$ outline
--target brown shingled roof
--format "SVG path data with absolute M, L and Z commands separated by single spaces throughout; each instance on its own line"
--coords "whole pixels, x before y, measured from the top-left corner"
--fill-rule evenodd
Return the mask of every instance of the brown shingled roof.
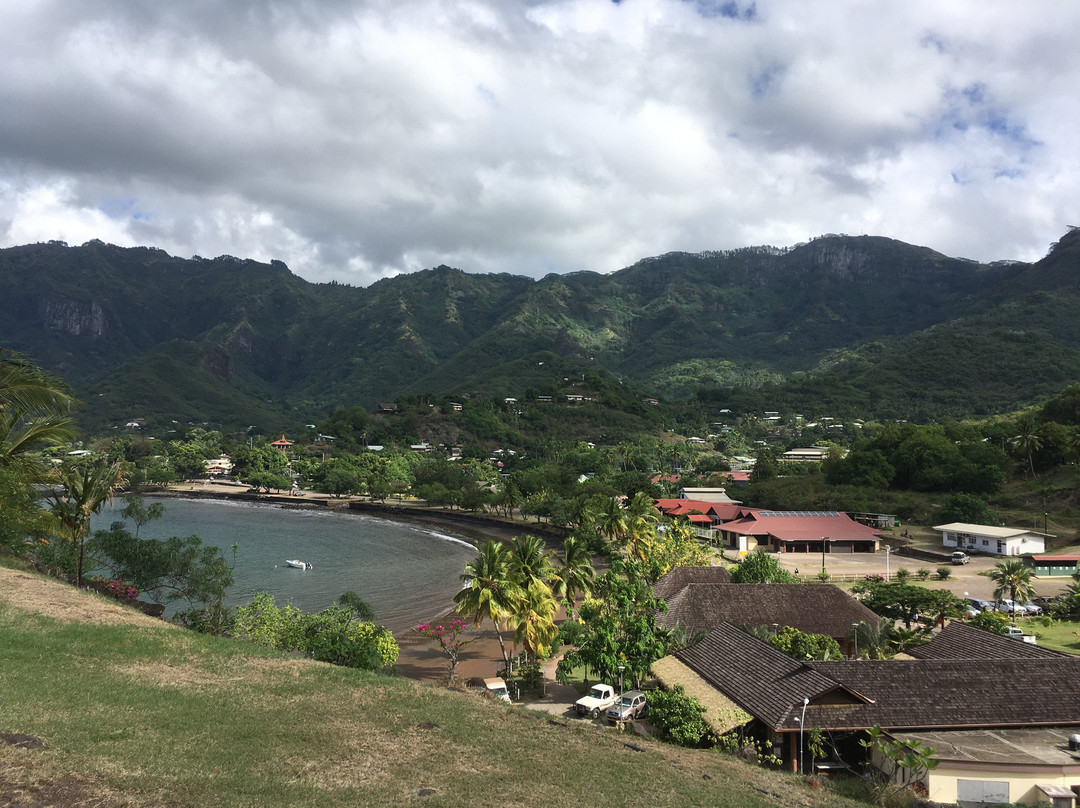
M 875 701 L 871 705 L 832 706 L 808 709 L 807 725 L 833 728 L 866 728 L 876 724 L 888 729 L 958 728 L 1080 725 L 1080 700 L 1074 696 L 1080 689 L 1080 659 L 1064 657 L 1054 658 L 962 660 L 909 660 L 805 662 L 813 671 L 837 680 Z
M 669 628 L 680 622 L 691 632 L 711 629 L 723 623 L 731 623 L 735 625 L 770 625 L 789 626 L 805 632 L 843 639 L 849 633 L 853 624 L 864 621 L 876 626 L 880 620 L 879 616 L 836 586 L 829 584 L 708 584 L 689 582 L 678 591 L 665 598 L 669 611 L 657 615 L 656 624 Z
M 1033 658 L 1073 658 L 1066 654 L 1027 643 L 1015 638 L 997 634 L 954 620 L 949 623 L 928 643 L 909 649 L 907 655 L 919 659 L 968 659 Z
M 876 724 L 891 730 L 1080 725 L 1080 700 L 1073 695 L 1080 691 L 1080 659 L 1066 655 L 1022 658 L 938 659 L 799 662 L 733 626 L 716 627 L 703 641 L 674 655 L 703 680 L 720 690 L 726 697 L 774 730 L 798 731 L 804 698 L 809 699 L 805 725 L 834 730 L 866 729 Z
M 813 699 L 825 697 L 838 689 L 837 681 L 817 672 L 770 645 L 729 624 L 721 624 L 711 631 L 707 637 L 695 645 L 676 652 L 675 657 L 740 707 L 771 727 L 782 726 L 801 710 L 804 697 Z M 856 694 L 845 694 L 848 701 L 858 699 Z
M 665 600 L 691 583 L 710 583 L 715 584 L 732 582 L 729 570 L 721 566 L 699 567 L 691 567 L 679 566 L 673 568 L 653 584 L 653 594 L 656 598 Z

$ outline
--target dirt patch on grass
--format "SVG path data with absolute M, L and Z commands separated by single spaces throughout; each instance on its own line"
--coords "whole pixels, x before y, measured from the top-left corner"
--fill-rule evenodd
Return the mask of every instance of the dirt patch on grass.
M 169 624 L 113 602 L 94 594 L 55 580 L 32 573 L 0 567 L 0 600 L 15 608 L 68 622 L 86 622 L 98 624 L 127 624 L 145 626 L 160 626 Z
M 55 771 L 48 759 L 41 751 L 29 750 L 0 744 L 0 806 L 18 806 L 22 808 L 101 808 L 106 805 L 119 808 L 144 804 L 140 801 L 133 801 L 93 776 Z

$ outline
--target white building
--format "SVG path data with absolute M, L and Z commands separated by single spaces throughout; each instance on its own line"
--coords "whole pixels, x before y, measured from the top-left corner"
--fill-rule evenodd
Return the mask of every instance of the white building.
M 1005 556 L 1014 556 L 1045 553 L 1045 534 L 1031 530 L 962 523 L 951 523 L 932 528 L 942 532 L 943 547 L 989 554 Z

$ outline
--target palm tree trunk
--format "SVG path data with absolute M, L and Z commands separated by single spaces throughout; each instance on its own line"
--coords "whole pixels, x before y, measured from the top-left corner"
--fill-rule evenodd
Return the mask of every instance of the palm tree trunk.
M 498 623 L 495 623 L 495 628 L 504 664 L 504 671 L 509 670 L 509 659 L 505 647 L 501 632 Z
M 77 578 L 76 585 L 81 588 L 83 581 L 84 549 L 84 542 L 83 537 L 80 537 L 78 541 L 79 548 L 77 568 Z

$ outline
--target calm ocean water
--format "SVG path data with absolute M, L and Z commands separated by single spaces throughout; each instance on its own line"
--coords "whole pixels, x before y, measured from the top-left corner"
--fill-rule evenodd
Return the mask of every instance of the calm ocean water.
M 237 547 L 233 585 L 227 598 L 232 606 L 250 603 L 257 592 L 268 591 L 280 605 L 289 602 L 308 613 L 329 607 L 341 593 L 352 590 L 374 607 L 378 624 L 384 625 L 397 634 L 445 612 L 459 588 L 465 563 L 476 555 L 475 548 L 464 537 L 426 527 L 359 514 L 283 508 L 271 505 L 222 501 L 147 497 L 145 503 L 162 502 L 166 515 L 142 528 L 139 536 L 150 538 L 197 535 L 206 543 L 222 548 L 231 562 L 233 542 Z M 101 529 L 120 519 L 121 500 L 93 520 L 93 529 Z M 314 565 L 310 571 L 286 567 L 285 559 L 298 559 Z M 187 607 L 182 600 L 169 609 Z

